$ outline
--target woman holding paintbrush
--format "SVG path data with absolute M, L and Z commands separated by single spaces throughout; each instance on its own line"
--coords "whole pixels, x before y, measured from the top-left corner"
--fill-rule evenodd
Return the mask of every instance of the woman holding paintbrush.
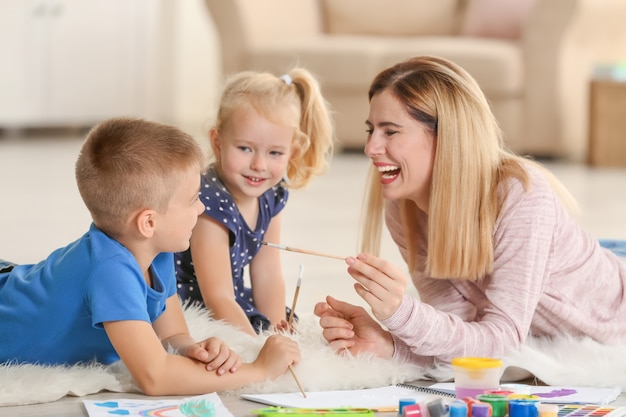
M 594 237 L 584 231 L 567 209 L 576 207 L 571 197 L 555 177 L 537 163 L 515 155 L 505 148 L 500 128 L 478 83 L 464 70 L 448 60 L 427 56 L 413 58 L 384 70 L 373 81 L 369 89 L 370 111 L 366 122 L 368 134 L 365 152 L 372 162 L 361 255 L 347 258 L 348 272 L 355 280 L 355 290 L 369 305 L 376 321 L 362 308 L 329 297 L 315 307 L 325 337 L 337 351 L 372 352 L 382 357 L 392 357 L 428 367 L 462 356 L 503 357 L 509 349 L 517 349 L 530 336 L 549 338 L 559 336 L 588 337 L 600 343 L 626 343 L 626 259 L 603 247 Z M 378 256 L 382 218 L 407 264 L 420 299 L 404 294 L 408 280 L 403 272 Z
M 281 268 L 279 251 L 262 244 L 264 240 L 270 242 L 280 242 L 281 213 L 288 200 L 289 190 L 304 187 L 315 175 L 323 173 L 333 149 L 333 131 L 328 109 L 317 81 L 309 71 L 303 68 L 294 68 L 281 77 L 263 72 L 243 72 L 232 75 L 226 82 L 214 126 L 209 133 L 214 160 L 202 178 L 200 200 L 206 208 L 193 231 L 188 251 L 176 254 L 176 270 L 179 295 L 183 301 L 189 300 L 201 302 L 210 310 L 214 319 L 225 321 L 252 335 L 273 325 L 285 330 L 289 309 L 285 304 L 285 286 Z M 248 267 L 251 287 L 244 285 L 244 270 Z

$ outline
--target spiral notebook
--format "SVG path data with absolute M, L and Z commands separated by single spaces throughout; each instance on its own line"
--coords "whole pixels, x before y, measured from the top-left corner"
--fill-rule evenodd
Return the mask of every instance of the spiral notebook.
M 348 407 L 382 409 L 397 407 L 400 398 L 412 398 L 418 401 L 426 400 L 430 398 L 443 397 L 454 398 L 454 383 L 436 383 L 429 386 L 418 386 L 407 384 L 400 384 L 376 388 L 350 390 L 306 392 L 308 398 L 304 398 L 300 392 L 286 393 L 256 394 L 241 394 L 242 398 L 267 405 L 287 407 L 308 408 L 331 408 Z M 530 393 L 539 396 L 544 403 L 606 405 L 616 400 L 621 393 L 620 387 L 591 387 L 569 386 L 541 386 L 529 385 Z
M 440 397 L 454 397 L 454 394 L 447 393 L 425 387 L 403 384 L 382 387 L 353 390 L 317 391 L 306 392 L 306 398 L 299 392 L 260 394 L 241 394 L 241 398 L 252 401 L 272 406 L 303 408 L 367 408 L 377 410 L 392 410 L 397 408 L 401 398 L 412 398 L 419 401 Z

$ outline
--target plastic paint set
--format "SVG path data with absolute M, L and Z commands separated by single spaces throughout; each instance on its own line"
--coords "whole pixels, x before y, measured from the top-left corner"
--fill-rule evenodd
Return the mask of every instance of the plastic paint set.
M 503 365 L 500 360 L 488 358 L 465 357 L 452 359 L 452 366 L 454 373 L 455 398 L 450 400 L 438 398 L 420 402 L 413 398 L 400 398 L 397 410 L 397 417 L 626 417 L 626 407 L 615 407 L 603 405 L 567 404 L 542 403 L 539 395 L 531 395 L 529 385 L 511 384 L 499 384 Z M 276 407 L 254 410 L 257 415 L 268 417 L 276 417 L 283 415 L 342 417 L 357 416 L 375 416 L 374 412 L 395 411 L 391 410 L 356 408 L 326 409 L 300 409 Z
M 454 373 L 455 391 L 456 398 L 445 406 L 440 399 L 429 402 L 425 406 L 417 404 L 409 405 L 400 402 L 398 416 L 405 417 L 535 417 L 621 417 L 626 415 L 626 408 L 595 405 L 562 405 L 541 403 L 539 396 L 530 394 L 529 387 L 525 385 L 515 384 L 500 384 L 502 364 L 500 360 L 489 358 L 466 358 L 453 358 L 452 365 Z
M 626 416 L 626 408 L 598 405 L 588 405 L 570 404 L 560 406 L 556 404 L 541 404 L 538 396 L 505 390 L 495 390 L 472 397 L 456 398 L 450 400 L 437 398 L 424 402 L 417 402 L 412 398 L 400 399 L 397 409 L 398 417 L 622 417 Z M 265 407 L 252 412 L 262 417 L 279 417 L 283 415 L 294 415 L 309 417 L 374 417 L 376 412 L 383 412 L 396 411 L 396 409 L 341 408 L 325 409 L 309 409 L 273 407 Z
M 587 405 L 571 404 L 567 405 L 547 404 L 540 403 L 537 396 L 521 394 L 509 394 L 509 395 L 485 393 L 478 395 L 476 399 L 469 397 L 461 399 L 457 398 L 445 404 L 439 399 L 424 403 L 416 403 L 408 398 L 400 401 L 398 417 L 405 417 L 532 417 L 622 417 L 626 415 L 626 408 L 601 405 Z

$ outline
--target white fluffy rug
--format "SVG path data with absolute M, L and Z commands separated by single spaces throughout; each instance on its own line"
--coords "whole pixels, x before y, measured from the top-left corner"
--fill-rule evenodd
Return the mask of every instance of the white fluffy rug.
M 299 343 L 302 353 L 302 360 L 294 369 L 305 391 L 367 388 L 413 381 L 430 377 L 439 380 L 451 380 L 451 368 L 424 369 L 374 357 L 369 355 L 349 356 L 335 354 L 323 340 L 317 318 L 311 314 L 300 317 L 297 334 L 293 336 Z M 590 340 L 564 338 L 551 341 L 532 339 L 519 350 L 503 358 L 505 366 L 526 369 L 542 381 L 550 385 L 619 386 L 626 391 L 626 346 L 602 346 Z M 67 395 L 82 396 L 105 390 L 115 392 L 138 392 L 126 368 L 119 362 L 108 366 L 88 365 L 65 367 L 48 367 L 29 365 L 0 365 L 0 406 L 19 405 L 55 401 Z M 220 321 L 211 320 L 206 310 L 193 306 L 185 308 L 185 315 L 192 335 L 197 341 L 215 335 L 223 339 L 249 363 L 255 358 L 263 343 L 264 337 L 251 337 Z M 237 391 L 252 393 L 293 391 L 298 390 L 291 376 L 287 373 L 276 380 L 248 385 Z

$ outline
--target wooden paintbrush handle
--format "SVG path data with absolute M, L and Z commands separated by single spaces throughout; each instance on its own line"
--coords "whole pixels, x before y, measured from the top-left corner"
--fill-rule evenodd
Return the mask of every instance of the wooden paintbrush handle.
M 290 247 L 286 246 L 284 250 L 300 253 L 312 255 L 317 256 L 330 258 L 343 260 L 346 258 L 336 255 L 326 254 L 324 253 L 308 250 Z

